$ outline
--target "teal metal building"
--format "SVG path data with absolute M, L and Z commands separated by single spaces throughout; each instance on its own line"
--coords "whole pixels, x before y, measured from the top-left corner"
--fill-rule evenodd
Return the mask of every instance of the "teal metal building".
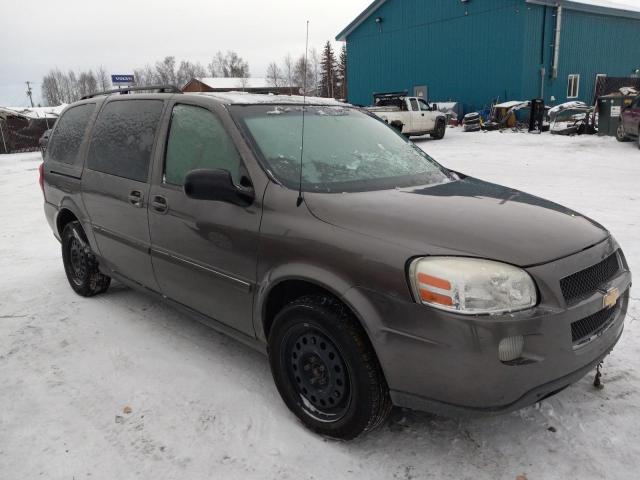
M 354 104 L 369 105 L 375 92 L 406 91 L 416 95 L 422 94 L 432 101 L 457 101 L 464 105 L 464 111 L 479 110 L 495 101 L 526 100 L 542 97 L 550 105 L 578 99 L 593 104 L 597 76 L 628 77 L 640 71 L 640 1 L 638 8 L 617 6 L 605 0 L 419 0 L 376 0 L 335 38 L 340 41 L 346 41 L 348 57 L 348 100 Z

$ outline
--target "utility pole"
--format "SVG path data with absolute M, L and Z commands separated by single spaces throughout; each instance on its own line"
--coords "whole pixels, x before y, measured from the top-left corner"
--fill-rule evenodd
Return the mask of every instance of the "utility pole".
M 29 98 L 32 109 L 34 106 L 34 105 L 32 97 L 32 91 L 30 83 L 31 83 L 30 81 L 26 81 L 27 88 L 26 93 Z

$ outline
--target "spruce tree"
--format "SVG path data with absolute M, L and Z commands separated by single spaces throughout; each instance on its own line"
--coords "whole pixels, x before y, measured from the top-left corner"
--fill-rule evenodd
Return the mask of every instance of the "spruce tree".
M 339 63 L 338 68 L 338 75 L 340 79 L 341 84 L 340 89 L 340 97 L 346 100 L 348 95 L 347 84 L 347 51 L 346 44 L 343 44 L 340 55 Z
M 321 65 L 322 70 L 321 73 L 321 96 L 329 98 L 334 98 L 337 93 L 336 86 L 336 61 L 334 52 L 330 42 L 327 41 L 323 50 Z

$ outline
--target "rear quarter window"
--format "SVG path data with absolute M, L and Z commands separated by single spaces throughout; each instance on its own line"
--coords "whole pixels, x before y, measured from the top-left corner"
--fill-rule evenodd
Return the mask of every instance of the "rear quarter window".
M 70 164 L 77 164 L 81 162 L 79 152 L 88 124 L 89 120 L 95 109 L 95 104 L 90 103 L 76 106 L 69 109 L 58 120 L 53 134 L 49 141 L 46 151 L 45 157 L 45 161 L 55 161 Z
M 161 116 L 164 102 L 160 100 L 127 100 L 109 102 L 102 108 L 95 125 L 87 161 L 87 167 L 93 170 L 141 182 L 147 181 L 150 160 L 156 133 Z

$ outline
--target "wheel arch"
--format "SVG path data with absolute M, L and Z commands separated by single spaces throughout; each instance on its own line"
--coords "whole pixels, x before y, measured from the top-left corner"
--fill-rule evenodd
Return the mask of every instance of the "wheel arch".
M 354 305 L 346 299 L 344 294 L 353 286 L 349 281 L 321 268 L 304 265 L 290 265 L 280 268 L 277 272 L 273 272 L 268 276 L 269 280 L 263 283 L 257 294 L 254 313 L 256 333 L 261 340 L 266 342 L 272 325 L 276 315 L 287 303 L 307 294 L 321 294 L 330 295 L 346 306 L 370 338 L 370 332 L 359 311 L 358 306 Z
M 62 199 L 59 204 L 57 213 L 54 220 L 56 229 L 56 235 L 60 241 L 63 230 L 68 223 L 75 220 L 79 222 L 87 238 L 92 249 L 95 253 L 99 252 L 96 241 L 91 228 L 91 224 L 89 218 L 85 215 L 83 215 L 83 210 L 74 198 L 67 196 Z
M 61 238 L 65 227 L 72 221 L 79 221 L 78 217 L 70 208 L 66 207 L 62 207 L 58 212 L 55 222 L 56 227 L 59 238 Z

